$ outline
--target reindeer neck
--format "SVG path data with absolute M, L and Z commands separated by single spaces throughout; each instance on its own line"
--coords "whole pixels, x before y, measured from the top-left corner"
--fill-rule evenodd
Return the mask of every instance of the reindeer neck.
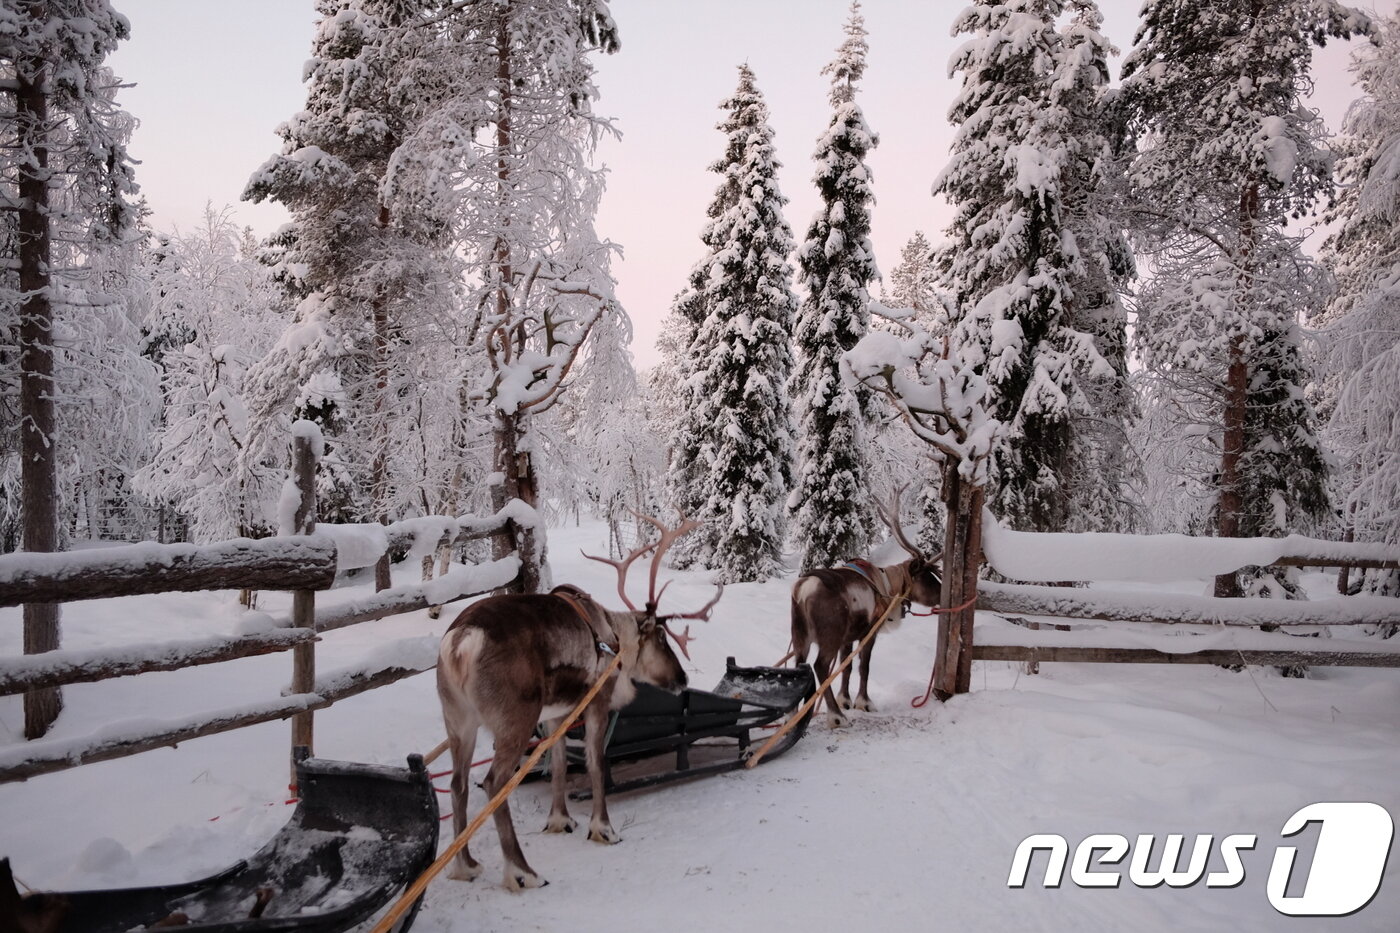
M 613 624 L 612 613 L 597 604 L 588 594 L 572 588 L 565 590 L 561 587 L 551 593 L 569 605 L 588 627 L 593 634 L 600 654 L 617 654 L 620 648 L 617 626 Z

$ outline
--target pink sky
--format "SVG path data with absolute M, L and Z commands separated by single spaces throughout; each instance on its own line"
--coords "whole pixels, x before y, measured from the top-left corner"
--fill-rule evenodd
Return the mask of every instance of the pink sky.
M 697 237 L 718 178 L 705 169 L 722 151 L 718 103 L 734 89 L 740 62 L 751 65 L 772 112 L 789 223 L 799 241 L 817 205 L 809 156 L 828 118 L 826 80 L 818 73 L 841 40 L 849 0 L 611 0 L 622 37 L 622 51 L 599 59 L 600 113 L 615 117 L 623 139 L 605 142 L 598 155 L 610 170 L 609 188 L 598 217 L 598 232 L 622 245 L 625 252 L 614 268 L 620 298 L 636 324 L 634 352 L 641 367 L 657 362 L 653 345 L 660 321 L 703 249 Z M 310 0 L 112 0 L 131 22 L 133 37 L 110 60 L 119 76 L 136 85 L 122 92 L 123 106 L 142 122 L 131 146 L 157 230 L 195 225 L 206 203 L 236 205 L 235 217 L 264 235 L 287 219 L 280 206 L 237 203 L 246 178 L 280 145 L 273 128 L 305 104 L 300 72 L 309 52 L 315 14 Z M 905 242 L 917 228 L 936 238 L 950 214 L 930 193 L 931 182 L 943 165 L 953 133 L 945 115 L 959 85 L 946 74 L 949 56 L 963 40 L 948 33 L 962 2 L 863 0 L 871 51 L 859 101 L 882 143 L 870 159 L 877 199 L 872 234 L 882 272 L 891 271 Z M 1333 43 L 1316 58 L 1314 104 L 1334 128 L 1353 97 L 1346 44 Z M 1100 0 L 1108 36 L 1124 51 L 1130 46 L 1141 0 Z

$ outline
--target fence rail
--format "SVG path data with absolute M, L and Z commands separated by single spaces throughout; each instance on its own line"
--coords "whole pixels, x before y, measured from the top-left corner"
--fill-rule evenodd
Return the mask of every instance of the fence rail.
M 0 606 L 219 589 L 292 590 L 293 613 L 269 632 L 187 639 L 120 650 L 63 650 L 0 660 L 0 696 L 132 675 L 180 669 L 290 650 L 294 654 L 290 694 L 272 701 L 152 725 L 143 719 L 124 734 L 122 723 L 108 724 L 96 735 L 67 740 L 38 740 L 0 749 L 0 784 L 92 763 L 109 760 L 280 719 L 293 719 L 293 744 L 311 745 L 311 714 L 344 699 L 433 669 L 436 650 L 415 649 L 410 662 L 399 659 L 373 670 L 353 670 L 316 681 L 314 647 L 323 632 L 478 595 L 509 584 L 519 575 L 521 563 L 516 555 L 475 566 L 454 566 L 438 579 L 386 591 L 317 613 L 315 593 L 331 588 L 338 568 L 337 532 L 360 552 L 368 538 L 382 554 L 395 550 L 425 555 L 474 540 L 514 533 L 521 522 L 532 520 L 518 502 L 487 518 L 428 516 L 370 530 L 315 525 L 314 458 L 309 436 L 296 436 L 294 475 L 299 501 L 294 525 L 301 534 L 258 540 L 238 539 L 205 546 L 141 544 L 58 554 L 19 554 L 0 557 Z
M 230 589 L 323 590 L 330 587 L 336 575 L 336 547 L 332 541 L 307 536 L 258 539 L 241 538 L 208 545 L 146 543 L 50 554 L 17 553 L 0 556 L 0 608 L 31 603 L 64 602 L 160 593 Z

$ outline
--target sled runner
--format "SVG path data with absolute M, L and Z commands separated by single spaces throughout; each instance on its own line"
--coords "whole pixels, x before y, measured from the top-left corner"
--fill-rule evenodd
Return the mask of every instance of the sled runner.
M 218 933 L 340 933 L 365 920 L 426 869 L 435 859 L 439 810 L 420 755 L 409 756 L 407 769 L 314 759 L 300 749 L 297 770 L 300 799 L 289 823 L 253 857 L 200 881 L 168 886 L 59 893 L 68 906 L 59 933 L 120 933 L 154 927 Z M 406 932 L 417 910 L 416 904 L 398 929 Z
M 732 657 L 727 659 L 725 675 L 711 692 L 686 688 L 677 695 L 639 682 L 635 699 L 613 715 L 605 748 L 605 773 L 607 793 L 619 793 L 743 768 L 753 739 L 762 739 L 764 727 L 778 724 L 816 691 L 816 681 L 811 668 L 737 667 Z M 580 725 L 567 734 L 570 771 L 585 771 L 583 731 Z M 763 760 L 774 759 L 801 740 L 811 715 L 810 711 Z M 584 789 L 570 794 L 573 799 L 588 799 L 592 793 Z M 548 778 L 548 764 L 542 764 L 534 776 Z

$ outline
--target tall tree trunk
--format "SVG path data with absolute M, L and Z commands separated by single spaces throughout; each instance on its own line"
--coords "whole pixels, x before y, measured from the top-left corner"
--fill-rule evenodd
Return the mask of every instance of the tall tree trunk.
M 386 296 L 382 292 L 373 299 L 372 315 L 375 379 L 373 455 L 371 470 L 371 498 L 377 519 L 386 526 L 390 520 L 388 512 L 388 458 L 389 436 L 387 421 L 387 397 L 389 385 L 389 323 Z M 375 589 L 378 593 L 391 587 L 391 555 L 386 552 L 375 564 Z M 380 231 L 386 230 L 390 221 L 389 206 L 380 204 L 377 221 Z
M 49 215 L 48 110 L 44 87 L 48 83 L 49 66 L 41 57 L 20 62 L 17 69 L 16 120 L 20 147 L 30 157 L 19 160 L 18 192 L 20 205 L 18 215 L 21 303 L 20 307 L 21 433 L 20 441 L 23 525 L 22 548 L 28 552 L 58 551 L 59 537 L 54 387 L 53 320 L 51 268 L 52 246 Z M 36 654 L 60 647 L 60 605 L 56 603 L 26 604 L 23 609 L 25 654 Z M 25 737 L 31 739 L 45 735 L 63 707 L 62 695 L 56 687 L 30 691 L 25 697 Z M 46 3 L 37 3 L 33 16 L 46 16 Z
M 498 113 L 496 121 L 497 173 L 499 203 L 498 226 L 494 252 L 496 279 L 494 310 L 497 324 L 488 339 L 497 342 L 498 363 L 508 366 L 525 350 L 523 325 L 511 327 L 513 300 L 513 258 L 508 232 L 511 225 L 511 155 L 513 144 L 512 111 L 511 8 L 508 3 L 499 9 L 496 32 Z M 492 487 L 493 504 L 498 510 L 515 497 L 535 508 L 537 504 L 533 466 L 528 450 L 519 449 L 528 416 L 525 412 L 497 412 L 493 429 L 494 469 L 501 481 Z M 543 579 L 540 530 L 512 525 L 510 535 L 493 537 L 493 557 L 499 559 L 515 551 L 522 561 L 521 573 L 510 589 L 528 594 L 540 591 Z
M 943 565 L 942 610 L 960 606 L 976 594 L 981 560 L 981 526 L 984 489 L 968 482 L 958 474 L 956 462 L 950 461 L 944 469 L 942 486 L 947 509 Z M 971 606 L 952 614 L 944 612 L 938 615 L 934 693 L 941 701 L 970 690 L 973 632 L 976 606 Z
M 1219 494 L 1217 508 L 1217 536 L 1222 537 L 1240 537 L 1244 505 L 1241 463 L 1246 441 L 1245 433 L 1250 374 L 1244 351 L 1244 335 L 1237 335 L 1230 341 L 1224 400 Z M 1248 304 L 1253 284 L 1252 264 L 1260 207 L 1259 185 L 1251 181 L 1241 192 L 1239 211 L 1240 235 L 1240 261 L 1239 302 Z M 1237 572 L 1216 576 L 1214 594 L 1218 597 L 1238 597 L 1242 595 Z

